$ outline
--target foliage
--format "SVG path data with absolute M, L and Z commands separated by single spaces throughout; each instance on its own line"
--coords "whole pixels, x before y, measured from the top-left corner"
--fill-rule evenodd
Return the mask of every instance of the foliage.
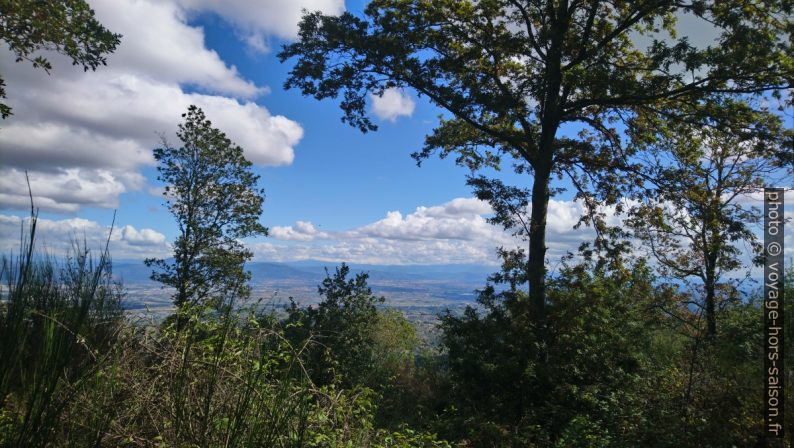
M 9 281 L 8 300 L 0 305 L 0 329 L 3 335 L 0 393 L 0 446 L 214 446 L 431 448 L 450 446 L 431 434 L 400 427 L 394 431 L 374 427 L 377 394 L 358 384 L 342 390 L 335 385 L 317 386 L 312 383 L 299 354 L 305 346 L 292 346 L 285 336 L 276 316 L 261 316 L 252 309 L 186 304 L 181 313 L 187 319 L 179 330 L 175 321 L 158 326 L 146 321 L 122 321 L 117 287 L 110 280 L 106 256 L 94 266 L 84 251 L 70 260 L 59 275 L 52 258 L 37 260 L 33 246 L 36 222 L 33 218 L 25 253 L 14 262 L 4 259 L 2 275 Z
M 350 270 L 349 266 L 342 264 L 336 271 L 333 277 L 326 272 L 327 276 L 318 288 L 318 293 L 324 298 L 317 307 L 310 306 L 305 308 L 300 307 L 293 301 L 287 310 L 288 314 L 285 324 L 288 336 L 295 343 L 312 342 L 306 349 L 307 366 L 314 382 L 321 385 L 329 385 L 340 379 L 344 385 L 359 384 L 371 385 L 373 379 L 371 375 L 377 362 L 376 358 L 374 333 L 378 320 L 377 305 L 383 302 L 385 298 L 375 296 L 367 284 L 368 273 L 359 273 L 353 278 L 347 278 Z
M 7 282 L 7 293 L 0 305 L 0 427 L 0 446 L 43 446 L 58 430 L 67 408 L 74 396 L 84 392 L 91 378 L 108 360 L 106 349 L 114 344 L 122 316 L 120 287 L 112 281 L 109 254 L 104 251 L 98 261 L 94 261 L 86 247 L 77 243 L 62 264 L 34 250 L 38 214 L 32 214 L 20 253 L 16 258 L 3 257 L 0 277 Z
M 291 307 L 287 318 L 236 306 L 188 303 L 182 307 L 183 325 L 173 320 L 160 325 L 121 319 L 120 286 L 112 282 L 107 253 L 93 264 L 86 249 L 78 249 L 62 266 L 34 251 L 35 214 L 21 256 L 3 262 L 2 276 L 8 283 L 8 298 L 0 304 L 0 351 L 0 446 L 97 446 L 450 447 L 450 442 L 469 447 L 702 447 L 758 445 L 763 421 L 760 399 L 764 378 L 760 366 L 763 333 L 759 298 L 726 302 L 721 318 L 720 338 L 702 338 L 700 311 L 676 306 L 688 292 L 659 282 L 642 260 L 628 260 L 588 250 L 568 259 L 549 287 L 549 331 L 540 339 L 529 316 L 526 293 L 515 287 L 524 273 L 522 252 L 504 252 L 503 270 L 479 294 L 478 306 L 441 316 L 441 353 L 434 357 L 422 350 L 413 327 L 398 311 L 377 309 L 383 299 L 372 294 L 365 273 L 349 279 L 349 268 L 344 264 L 317 289 L 325 300 L 316 308 Z M 794 315 L 794 268 L 785 275 L 786 313 Z M 787 351 L 787 386 L 791 386 L 793 361 Z
M 396 429 L 406 425 L 413 427 L 426 427 L 429 420 L 436 417 L 439 394 L 441 394 L 438 370 L 443 368 L 442 363 L 437 360 L 427 342 L 420 339 L 413 324 L 398 310 L 386 308 L 379 310 L 376 323 L 373 329 L 373 355 L 375 363 L 371 376 L 371 386 L 379 395 L 379 404 L 375 416 L 377 426 Z
M 551 282 L 549 317 L 554 332 L 541 341 L 528 321 L 525 293 L 512 289 L 497 289 L 493 284 L 480 291 L 477 307 L 470 307 L 461 315 L 447 314 L 441 317 L 442 342 L 448 365 L 449 402 L 430 427 L 446 438 L 470 446 L 562 447 L 567 446 L 621 447 L 625 446 L 684 447 L 754 446 L 762 442 L 763 413 L 760 403 L 764 381 L 759 362 L 763 355 L 761 305 L 757 297 L 724 304 L 720 339 L 703 338 L 700 313 L 695 307 L 670 315 L 671 305 L 682 301 L 680 288 L 660 283 L 641 260 L 630 263 L 600 263 L 601 259 L 584 254 L 580 264 L 567 264 Z M 786 285 L 794 281 L 794 269 L 787 270 Z
M 114 51 L 119 43 L 121 36 L 108 30 L 94 18 L 94 13 L 85 0 L 67 0 L 47 1 L 25 0 L 1 0 L 0 5 L 0 39 L 6 43 L 18 62 L 25 60 L 30 61 L 35 68 L 41 68 L 49 73 L 53 66 L 44 56 L 35 54 L 43 50 L 55 52 L 69 57 L 74 65 L 80 65 L 84 70 L 93 69 L 106 64 L 105 55 Z M 11 108 L 0 101 L 0 117 L 7 118 L 11 113 Z M 0 76 L 0 98 L 5 98 L 4 81 Z
M 525 293 L 512 289 L 498 290 L 491 284 L 479 293 L 478 308 L 468 307 L 462 316 L 447 314 L 442 317 L 443 344 L 447 351 L 454 401 L 448 410 L 449 431 L 463 436 L 475 446 L 629 446 L 636 442 L 631 438 L 642 422 L 642 396 L 640 390 L 647 372 L 652 317 L 648 310 L 653 297 L 652 276 L 643 264 L 611 268 L 586 260 L 583 264 L 565 267 L 550 288 L 549 320 L 553 331 L 543 340 L 539 339 L 529 318 Z
M 717 332 L 717 313 L 727 300 L 735 300 L 737 294 L 735 284 L 722 281 L 726 274 L 743 268 L 742 248 L 749 246 L 754 254 L 761 254 L 761 245 L 753 230 L 762 220 L 761 210 L 743 203 L 744 199 L 760 192 L 783 172 L 774 165 L 774 154 L 786 143 L 780 118 L 768 112 L 758 112 L 743 102 L 723 101 L 709 106 L 709 112 L 702 116 L 692 113 L 686 123 L 666 120 L 642 119 L 642 127 L 656 132 L 645 131 L 646 141 L 634 140 L 644 151 L 643 169 L 648 180 L 646 188 L 638 195 L 639 203 L 632 208 L 628 223 L 636 237 L 646 244 L 664 275 L 681 280 L 698 279 L 702 286 L 702 298 L 692 303 L 705 311 L 707 334 L 713 337 Z
M 659 284 L 642 261 L 603 260 L 586 251 L 577 265 L 569 261 L 550 283 L 549 319 L 553 330 L 542 341 L 532 329 L 525 293 L 514 288 L 498 289 L 513 276 L 508 272 L 480 292 L 479 304 L 458 315 L 448 313 L 441 318 L 443 355 L 432 359 L 418 349 L 413 328 L 397 311 L 372 310 L 379 301 L 368 289 L 364 274 L 350 279 L 344 265 L 319 288 L 325 297 L 324 319 L 349 317 L 360 326 L 348 339 L 325 338 L 334 376 L 328 384 L 313 383 L 313 358 L 307 356 L 319 332 L 292 341 L 295 328 L 275 315 L 260 315 L 252 309 L 186 304 L 182 311 L 187 320 L 180 330 L 173 321 L 158 327 L 144 321 L 125 323 L 120 317 L 118 286 L 112 283 L 105 257 L 93 265 L 84 249 L 59 269 L 52 259 L 37 257 L 31 245 L 18 260 L 4 262 L 3 277 L 10 281 L 8 299 L 0 309 L 3 343 L 0 445 L 55 446 L 98 446 L 449 447 L 434 432 L 463 446 L 600 446 L 697 447 L 751 446 L 757 443 L 763 418 L 759 404 L 763 380 L 758 361 L 763 344 L 759 300 L 728 303 L 721 317 L 721 339 L 700 338 L 698 310 L 669 315 L 670 304 L 680 302 L 682 291 Z M 791 268 L 786 274 L 786 312 L 794 314 L 794 272 Z M 365 375 L 350 375 L 333 362 L 337 355 L 356 366 L 370 366 Z M 333 345 L 343 340 L 362 345 L 342 351 Z
M 763 336 L 762 301 L 758 293 L 745 301 L 729 303 L 721 313 L 720 338 L 705 338 L 702 334 L 701 314 L 696 310 L 666 320 L 663 330 L 656 335 L 652 348 L 656 354 L 655 369 L 659 374 L 655 389 L 648 391 L 649 404 L 646 413 L 649 426 L 645 428 L 643 445 L 665 447 L 691 446 L 695 447 L 756 446 L 764 443 L 762 438 L 764 418 L 761 400 L 765 378 L 759 360 L 763 359 Z M 786 287 L 794 281 L 794 271 L 789 269 L 785 278 Z M 792 301 L 785 302 L 786 312 L 793 310 Z M 786 406 L 791 407 L 792 401 L 788 396 Z M 792 296 L 787 288 L 785 300 Z M 787 324 L 787 332 L 791 333 L 791 326 Z M 789 376 L 792 368 L 787 367 Z M 791 357 L 787 352 L 786 361 Z
M 443 380 L 438 371 L 444 366 L 417 335 L 413 324 L 398 310 L 378 307 L 384 298 L 373 295 L 367 283 L 368 276 L 365 272 L 348 279 L 349 267 L 343 263 L 331 278 L 329 274 L 318 289 L 324 299 L 318 306 L 301 307 L 292 301 L 288 309 L 288 317 L 282 322 L 286 335 L 294 345 L 302 346 L 302 356 L 307 370 L 315 384 L 346 388 L 366 386 L 373 394 L 374 425 L 380 429 L 401 432 L 407 427 L 429 427 L 428 420 L 436 418 L 440 403 L 444 401 L 439 395 Z
M 415 354 L 420 342 L 413 326 L 399 310 L 387 308 L 378 311 L 376 321 L 371 331 L 373 343 L 373 356 L 377 361 L 376 369 L 381 372 L 374 373 L 376 377 L 385 378 L 413 363 Z
M 258 222 L 264 199 L 264 192 L 256 187 L 259 177 L 251 171 L 252 164 L 244 156 L 242 148 L 231 142 L 224 133 L 213 127 L 200 108 L 190 105 L 177 134 L 183 145 L 178 148 L 171 147 L 163 138 L 163 147 L 153 150 L 158 163 L 159 179 L 166 184 L 164 195 L 168 207 L 178 223 L 179 234 L 174 243 L 174 260 L 146 259 L 146 265 L 156 268 L 151 278 L 175 289 L 174 302 L 178 308 L 188 303 L 199 304 L 212 303 L 217 306 L 226 302 L 232 297 L 245 297 L 248 293 L 247 281 L 250 275 L 242 267 L 253 255 L 238 239 L 267 233 L 267 229 Z
M 124 343 L 114 348 L 119 352 L 118 363 L 105 372 L 103 381 L 112 384 L 113 398 L 102 412 L 107 413 L 113 425 L 105 436 L 105 442 L 118 445 L 146 443 L 154 445 L 158 442 L 170 446 L 291 446 L 304 437 L 309 425 L 308 416 L 312 407 L 311 390 L 304 381 L 292 379 L 294 371 L 300 368 L 292 349 L 278 332 L 243 314 L 236 315 L 228 311 L 220 316 L 210 307 L 191 307 L 184 312 L 190 317 L 184 328 L 177 330 L 174 322 L 158 331 L 145 327 L 129 327 Z M 118 407 L 119 400 L 126 405 L 122 408 Z
M 619 123 L 629 127 L 637 114 L 655 114 L 676 121 L 680 110 L 711 96 L 753 95 L 768 91 L 775 97 L 791 85 L 792 61 L 790 7 L 787 1 L 684 2 L 648 1 L 549 1 L 493 0 L 475 2 L 466 0 L 378 0 L 368 3 L 361 18 L 349 12 L 336 17 L 307 12 L 300 25 L 299 40 L 282 48 L 280 60 L 297 59 L 285 84 L 319 100 L 341 96 L 342 120 L 366 132 L 377 128 L 366 114 L 367 95 L 381 95 L 386 89 L 408 87 L 449 113 L 426 138 L 424 149 L 414 154 L 419 161 L 437 152 L 443 157 L 454 154 L 458 163 L 473 169 L 501 166 L 502 159 L 511 160 L 516 171 L 533 175 L 527 273 L 534 319 L 542 320 L 545 308 L 545 231 L 551 176 L 567 176 L 587 205 L 616 204 L 622 190 L 632 184 L 623 177 L 631 172 L 630 147 L 622 144 Z M 689 34 L 699 25 L 685 31 L 675 26 L 679 16 L 693 17 L 704 27 L 714 28 L 718 36 L 713 45 L 699 46 Z M 559 132 L 565 125 L 583 128 L 578 135 L 562 137 Z

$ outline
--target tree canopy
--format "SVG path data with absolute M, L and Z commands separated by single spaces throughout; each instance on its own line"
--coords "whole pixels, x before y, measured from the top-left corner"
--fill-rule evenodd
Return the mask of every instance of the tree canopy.
M 287 333 L 297 346 L 303 344 L 313 338 L 311 345 L 306 348 L 307 366 L 315 382 L 319 384 L 331 384 L 337 375 L 348 381 L 365 383 L 371 377 L 376 364 L 373 335 L 378 319 L 378 312 L 376 306 L 385 302 L 383 297 L 374 295 L 367 283 L 368 273 L 357 273 L 354 278 L 348 278 L 350 267 L 343 263 L 332 276 L 326 270 L 326 277 L 318 287 L 318 294 L 324 299 L 315 307 L 300 308 L 293 300 L 288 308 Z
M 632 208 L 628 223 L 636 237 L 646 245 L 649 253 L 659 264 L 660 271 L 667 276 L 682 280 L 697 279 L 702 287 L 702 298 L 693 302 L 705 312 L 708 336 L 717 334 L 717 310 L 726 300 L 738 297 L 735 288 L 723 279 L 728 273 L 742 269 L 747 263 L 741 245 L 749 246 L 752 254 L 761 255 L 762 249 L 754 230 L 762 221 L 762 211 L 745 203 L 747 199 L 786 174 L 776 162 L 775 154 L 781 151 L 788 137 L 778 116 L 767 111 L 755 110 L 745 102 L 722 101 L 703 111 L 691 113 L 686 121 L 659 120 L 655 117 L 643 121 L 643 127 L 655 130 L 646 139 L 638 138 L 633 140 L 641 149 L 647 188 L 638 192 L 639 203 Z
M 68 56 L 75 65 L 79 65 L 85 70 L 94 70 L 101 65 L 106 65 L 106 55 L 114 51 L 119 43 L 122 36 L 107 29 L 95 19 L 94 12 L 84 0 L 37 1 L 33 0 L 1 0 L 0 5 L 0 40 L 4 41 L 16 58 L 16 62 L 29 61 L 36 68 L 41 68 L 49 73 L 53 66 L 45 57 L 37 52 L 44 51 L 52 51 Z M 11 108 L 0 101 L 0 117 L 5 118 L 11 115 Z M 0 98 L 5 98 L 4 81 L 0 76 Z
M 301 22 L 298 42 L 285 46 L 279 55 L 282 61 L 297 58 L 285 86 L 319 99 L 341 97 L 342 120 L 366 132 L 377 128 L 366 113 L 367 95 L 395 87 L 409 87 L 449 113 L 427 137 L 423 148 L 414 154 L 418 161 L 437 153 L 442 157 L 455 154 L 457 162 L 473 169 L 501 166 L 508 159 L 517 171 L 533 175 L 527 273 L 533 314 L 542 320 L 545 304 L 545 229 L 551 176 L 569 176 L 580 197 L 597 197 L 608 204 L 618 201 L 624 183 L 616 171 L 631 163 L 620 130 L 633 125 L 632 119 L 640 112 L 676 119 L 682 107 L 693 107 L 712 95 L 742 96 L 769 93 L 774 96 L 792 85 L 791 6 L 787 1 L 679 2 L 661 0 L 619 1 L 426 0 L 422 1 L 376 0 L 368 4 L 361 18 L 349 12 L 336 17 L 309 12 Z M 703 47 L 675 24 L 684 14 L 716 32 L 716 40 Z M 560 132 L 563 126 L 578 126 L 580 133 Z

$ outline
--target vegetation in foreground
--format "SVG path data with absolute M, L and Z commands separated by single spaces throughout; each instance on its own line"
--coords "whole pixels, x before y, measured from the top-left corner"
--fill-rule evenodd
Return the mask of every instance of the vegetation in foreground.
M 612 262 L 593 256 L 565 267 L 561 276 L 551 282 L 549 316 L 555 330 L 540 341 L 527 317 L 525 291 L 488 285 L 479 293 L 479 308 L 442 316 L 440 350 L 422 349 L 410 324 L 396 311 L 375 308 L 382 301 L 368 290 L 365 273 L 351 278 L 344 264 L 318 287 L 323 300 L 316 308 L 290 307 L 286 318 L 233 306 L 185 305 L 178 312 L 181 316 L 158 325 L 125 319 L 121 307 L 123 289 L 112 281 L 110 260 L 106 252 L 95 261 L 79 244 L 63 262 L 36 254 L 34 215 L 22 255 L 2 259 L 8 294 L 0 309 L 3 361 L 0 365 L 0 446 L 195 446 L 356 447 L 535 446 L 540 447 L 623 446 L 754 446 L 761 437 L 761 324 L 758 300 L 732 302 L 720 313 L 719 338 L 708 338 L 700 314 L 685 306 L 686 293 L 659 285 L 646 265 L 637 261 Z M 787 303 L 791 313 L 794 271 L 786 276 Z M 511 278 L 508 262 L 495 282 Z
M 179 319 L 171 319 L 159 326 L 125 319 L 121 309 L 122 289 L 113 282 L 107 253 L 94 263 L 85 248 L 79 247 L 61 263 L 37 255 L 34 249 L 36 219 L 34 215 L 23 255 L 3 259 L 3 277 L 7 279 L 8 295 L 0 310 L 0 329 L 3 339 L 0 372 L 0 446 L 317 446 L 426 447 L 449 446 L 432 435 L 401 428 L 393 431 L 375 425 L 379 392 L 360 384 L 343 381 L 342 374 L 327 357 L 306 354 L 317 353 L 315 335 L 287 337 L 299 323 L 280 322 L 273 316 L 231 306 L 185 305 L 178 310 Z M 385 385 L 392 367 L 410 359 L 411 349 L 385 338 L 392 327 L 410 328 L 401 316 L 365 309 L 370 319 L 345 333 L 361 334 L 365 327 L 369 332 L 354 350 L 378 352 Z M 323 339 L 322 346 L 341 350 L 348 339 L 346 334 Z M 330 381 L 314 381 L 320 372 L 335 372 Z M 345 270 L 334 281 L 345 283 Z

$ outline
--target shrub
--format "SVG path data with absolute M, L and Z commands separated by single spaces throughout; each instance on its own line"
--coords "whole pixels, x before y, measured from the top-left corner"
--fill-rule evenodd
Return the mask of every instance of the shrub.
M 654 290 L 648 269 L 642 264 L 630 267 L 608 268 L 586 261 L 582 265 L 564 268 L 548 289 L 548 328 L 536 328 L 528 316 L 528 301 L 524 293 L 515 288 L 499 291 L 489 284 L 478 296 L 479 308 L 468 307 L 461 317 L 448 313 L 441 317 L 442 343 L 447 353 L 452 395 L 452 402 L 442 417 L 442 433 L 453 439 L 464 439 L 473 446 L 631 446 L 637 429 L 643 425 L 644 388 L 650 365 L 647 356 L 653 329 L 648 309 Z
M 348 278 L 349 266 L 342 264 L 336 271 L 333 278 L 329 273 L 318 288 L 318 293 L 324 298 L 317 307 L 300 307 L 293 301 L 287 310 L 288 316 L 285 322 L 286 334 L 293 343 L 302 345 L 307 343 L 304 355 L 306 366 L 313 381 L 320 385 L 328 385 L 338 382 L 347 387 L 355 385 L 373 385 L 372 373 L 376 365 L 374 332 L 378 321 L 377 305 L 383 302 L 385 298 L 375 296 L 367 284 L 368 275 L 364 273 L 357 274 L 354 278 Z

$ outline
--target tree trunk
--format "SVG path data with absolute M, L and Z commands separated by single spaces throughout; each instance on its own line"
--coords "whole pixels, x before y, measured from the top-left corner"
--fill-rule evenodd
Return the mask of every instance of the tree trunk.
M 545 321 L 546 289 L 545 279 L 546 273 L 545 264 L 546 244 L 546 220 L 550 196 L 549 189 L 550 176 L 553 163 L 555 138 L 560 124 L 560 104 L 565 99 L 560 97 L 562 81 L 562 71 L 561 67 L 564 38 L 568 26 L 567 1 L 561 1 L 555 14 L 553 2 L 548 3 L 550 15 L 553 17 L 551 43 L 546 60 L 545 93 L 541 108 L 541 128 L 536 157 L 530 161 L 534 171 L 532 194 L 532 207 L 530 223 L 528 264 L 527 269 L 529 289 L 531 318 L 538 324 Z
M 707 326 L 707 336 L 710 337 L 716 336 L 717 331 L 716 326 L 716 304 L 715 306 L 716 294 L 715 290 L 716 288 L 715 268 L 716 262 L 715 257 L 710 256 L 706 264 L 706 276 L 704 284 L 705 294 L 705 311 Z
M 706 301 L 706 311 L 707 331 L 707 335 L 711 337 L 715 336 L 717 331 L 716 328 L 715 301 L 714 296 L 713 289 L 710 291 L 707 290 Z
M 532 319 L 538 323 L 545 318 L 545 287 L 546 221 L 549 198 L 549 186 L 550 170 L 548 164 L 538 164 L 546 166 L 539 166 L 535 168 L 532 192 L 532 204 L 529 239 L 528 270 L 529 293 Z

